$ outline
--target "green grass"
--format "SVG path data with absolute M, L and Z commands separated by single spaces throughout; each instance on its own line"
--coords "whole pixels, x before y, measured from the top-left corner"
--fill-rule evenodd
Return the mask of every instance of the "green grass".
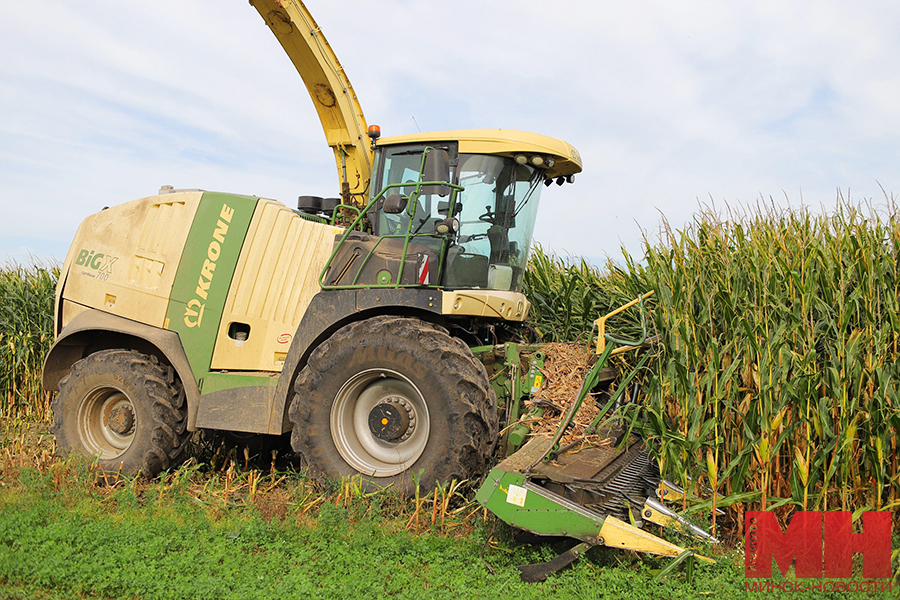
M 256 504 L 224 505 L 202 495 L 177 473 L 151 485 L 128 481 L 115 488 L 97 487 L 87 467 L 69 461 L 65 468 L 21 469 L 16 481 L 6 481 L 0 489 L 0 597 L 23 598 L 258 599 L 304 597 L 327 598 L 597 598 L 693 598 L 704 595 L 732 598 L 776 596 L 744 592 L 743 563 L 737 552 L 720 555 L 715 565 L 699 567 L 690 583 L 678 572 L 656 583 L 653 578 L 666 561 L 596 547 L 570 568 L 537 585 L 520 583 L 515 565 L 547 560 L 566 546 L 515 544 L 507 530 L 476 515 L 462 536 L 437 531 L 408 532 L 405 517 L 389 499 L 336 504 L 332 500 L 302 515 L 302 492 L 287 495 L 288 510 L 268 519 Z

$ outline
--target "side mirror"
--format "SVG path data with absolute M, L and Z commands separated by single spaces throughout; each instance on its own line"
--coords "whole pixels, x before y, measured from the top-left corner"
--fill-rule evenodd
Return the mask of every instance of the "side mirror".
M 449 216 L 449 201 L 438 201 L 437 207 L 438 205 L 437 211 L 439 215 Z M 454 216 L 460 213 L 462 209 L 462 205 L 458 199 L 454 207 Z
M 450 182 L 450 163 L 448 150 L 432 148 L 427 151 L 425 159 L 423 178 L 424 181 L 433 181 Z M 449 194 L 450 188 L 444 185 L 429 185 L 422 188 L 422 194 L 436 194 L 443 197 Z
M 394 194 L 388 194 L 383 201 L 382 211 L 387 214 L 401 214 L 406 207 L 408 200 L 408 198 L 396 193 Z

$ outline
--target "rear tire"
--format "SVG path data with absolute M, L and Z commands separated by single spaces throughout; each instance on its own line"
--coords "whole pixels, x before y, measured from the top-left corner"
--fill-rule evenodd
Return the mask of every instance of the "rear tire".
M 69 373 L 60 382 L 58 395 L 52 403 L 53 419 L 51 431 L 56 437 L 58 450 L 63 455 L 80 454 L 98 458 L 99 466 L 105 471 L 133 475 L 140 474 L 149 478 L 181 462 L 190 435 L 186 427 L 187 419 L 184 390 L 170 366 L 160 364 L 156 357 L 127 350 L 105 350 L 90 355 L 76 362 Z
M 426 490 L 437 482 L 474 478 L 483 474 L 497 437 L 497 416 L 496 399 L 483 364 L 475 359 L 468 347 L 439 326 L 412 318 L 382 316 L 346 325 L 316 349 L 297 378 L 289 416 L 293 424 L 292 445 L 320 479 L 335 480 L 358 473 L 368 478 L 370 489 L 392 485 L 404 496 L 415 492 L 414 472 Z

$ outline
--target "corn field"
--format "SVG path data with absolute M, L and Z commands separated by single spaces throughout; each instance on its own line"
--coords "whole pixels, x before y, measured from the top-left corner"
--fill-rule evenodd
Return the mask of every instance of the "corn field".
M 53 311 L 55 287 L 60 268 L 39 265 L 23 266 L 13 263 L 0 268 L 0 399 L 4 419 L 8 420 L 14 417 L 37 421 L 49 420 L 49 395 L 41 389 L 40 376 L 44 357 L 49 349 L 53 335 Z
M 743 501 L 736 507 L 863 510 L 897 510 L 900 485 L 897 452 L 900 417 L 898 345 L 900 334 L 900 288 L 897 277 L 900 254 L 900 215 L 893 203 L 882 211 L 841 202 L 832 215 L 762 207 L 747 213 L 703 211 L 682 231 L 663 224 L 661 242 L 648 247 L 641 261 L 626 255 L 623 265 L 609 264 L 603 272 L 582 262 L 566 262 L 536 251 L 528 278 L 538 328 L 551 337 L 590 330 L 590 321 L 608 308 L 651 288 L 656 291 L 650 311 L 659 340 L 644 378 L 643 399 L 626 408 L 626 416 L 656 452 L 664 473 L 687 488 L 694 481 L 721 493 L 720 505 Z
M 532 304 L 529 316 L 531 322 L 544 341 L 551 342 L 575 341 L 586 337 L 590 331 L 594 320 L 633 299 L 636 295 L 620 272 L 613 269 L 604 272 L 582 258 L 567 261 L 546 253 L 538 246 L 533 249 L 524 279 L 524 290 Z M 621 318 L 609 323 L 624 335 L 626 331 L 639 337 L 639 320 L 635 318 L 633 313 L 624 313 Z
M 625 254 L 623 261 L 597 268 L 583 260 L 564 260 L 535 249 L 524 284 L 533 304 L 531 322 L 546 341 L 585 340 L 594 319 L 646 291 L 657 291 L 648 305 L 651 333 L 659 336 L 641 379 L 643 388 L 639 400 L 624 407 L 623 417 L 649 441 L 665 475 L 689 488 L 692 482 L 718 491 L 705 506 L 733 504 L 738 508 L 867 509 L 896 510 L 900 503 L 900 473 L 897 456 L 900 415 L 898 349 L 900 333 L 900 288 L 896 279 L 900 252 L 900 215 L 893 203 L 881 211 L 840 202 L 832 215 L 762 207 L 743 213 L 702 211 L 681 231 L 663 223 L 661 240 L 650 244 L 640 259 Z M 10 264 L 0 270 L 0 393 L 4 415 L 47 422 L 49 396 L 39 388 L 40 368 L 51 341 L 53 297 L 58 268 Z M 612 324 L 615 334 L 632 339 L 641 335 L 636 313 L 625 313 Z
M 661 461 L 682 478 L 704 474 L 711 487 L 728 495 L 747 490 L 757 491 L 764 510 L 774 501 L 815 510 L 894 507 L 900 490 L 900 475 L 896 455 L 900 417 L 898 348 L 900 292 L 896 275 L 900 256 L 900 216 L 892 202 L 885 214 L 841 203 L 832 215 L 812 214 L 805 210 L 781 211 L 768 207 L 746 215 L 701 213 L 685 232 L 665 228 L 666 242 L 648 250 L 645 265 L 628 264 L 632 277 L 657 291 L 655 321 L 664 347 L 645 406 L 649 418 L 645 428 L 658 441 Z

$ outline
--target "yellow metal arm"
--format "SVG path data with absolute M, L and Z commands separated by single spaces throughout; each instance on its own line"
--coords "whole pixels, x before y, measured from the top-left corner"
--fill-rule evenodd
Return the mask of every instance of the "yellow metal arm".
M 642 302 L 653 295 L 655 291 L 651 290 L 596 320 L 595 324 L 598 328 L 598 339 L 596 345 L 596 353 L 599 355 L 603 353 L 606 343 L 606 324 L 607 320 L 616 315 L 633 306 Z M 622 346 L 613 350 L 612 354 L 617 354 L 634 349 L 637 346 Z M 641 316 L 643 321 L 644 317 L 643 312 Z
M 344 203 L 350 203 L 355 195 L 361 200 L 366 193 L 371 175 L 373 155 L 367 133 L 366 121 L 355 93 L 339 61 L 310 13 L 300 0 L 250 0 L 250 4 L 259 12 L 287 53 L 305 84 L 321 121 L 328 145 L 334 150 L 341 186 L 341 195 Z
M 612 516 L 607 516 L 604 521 L 599 533 L 598 543 L 611 547 L 632 550 L 665 556 L 679 556 L 685 549 L 669 542 L 652 534 L 620 520 Z M 699 555 L 693 555 L 702 560 L 712 563 L 712 559 Z

